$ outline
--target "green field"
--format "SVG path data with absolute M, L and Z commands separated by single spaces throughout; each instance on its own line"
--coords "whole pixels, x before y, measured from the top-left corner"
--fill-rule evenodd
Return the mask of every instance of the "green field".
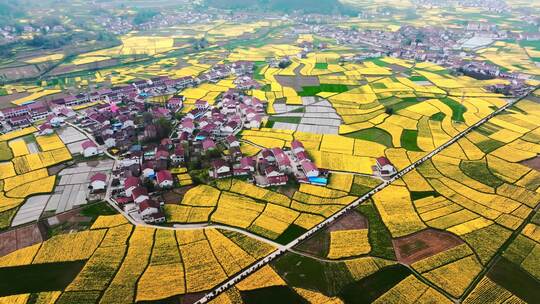
M 467 110 L 467 108 L 461 104 L 452 99 L 448 98 L 442 98 L 441 101 L 445 104 L 452 109 L 453 113 L 452 118 L 453 121 L 464 122 L 465 122 L 463 115 Z
M 393 147 L 392 138 L 391 134 L 384 130 L 374 127 L 372 128 L 364 129 L 356 132 L 345 134 L 345 136 L 352 138 L 358 139 L 375 142 L 379 143 L 387 147 Z
M 68 284 L 72 282 L 75 277 L 81 270 L 85 263 L 84 261 L 76 261 L 72 262 L 53 263 L 41 264 L 34 264 L 22 266 L 0 268 L 0 296 L 47 291 L 63 290 Z
M 418 132 L 417 130 L 412 130 L 404 129 L 401 135 L 401 146 L 407 150 L 410 151 L 422 152 L 422 151 L 418 146 L 417 144 Z
M 342 93 L 348 91 L 349 89 L 347 85 L 337 84 L 321 84 L 318 86 L 308 86 L 302 87 L 302 91 L 298 92 L 298 95 L 303 97 L 310 96 L 316 96 L 318 93 L 323 92 L 327 92 Z
M 372 203 L 360 205 L 356 210 L 360 213 L 368 218 L 369 230 L 369 241 L 371 245 L 371 250 L 370 255 L 388 259 L 395 259 L 395 255 L 392 243 L 392 239 L 390 233 L 382 221 L 375 207 Z

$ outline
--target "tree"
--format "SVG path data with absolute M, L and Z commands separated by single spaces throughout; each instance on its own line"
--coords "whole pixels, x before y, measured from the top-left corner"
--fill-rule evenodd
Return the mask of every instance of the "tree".
M 291 65 L 292 62 L 289 60 L 281 60 L 278 65 L 280 67 L 278 68 L 284 69 Z
M 171 121 L 165 118 L 159 118 L 156 122 L 158 137 L 160 139 L 169 137 L 170 132 L 171 134 L 172 129 L 172 125 Z
M 137 25 L 139 25 L 145 23 L 149 21 L 153 18 L 159 14 L 159 12 L 155 10 L 149 9 L 144 9 L 146 10 L 142 10 L 138 11 L 133 20 L 133 23 Z

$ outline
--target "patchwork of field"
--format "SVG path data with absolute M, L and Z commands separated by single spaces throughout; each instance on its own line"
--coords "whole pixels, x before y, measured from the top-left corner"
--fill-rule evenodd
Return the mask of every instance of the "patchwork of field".
M 67 147 L 72 154 L 82 153 L 82 148 L 81 144 L 88 138 L 85 135 L 76 129 L 70 126 L 68 126 L 57 130 L 58 135 Z
M 270 117 L 269 121 L 273 123 L 272 128 L 279 130 L 289 130 L 317 134 L 338 134 L 341 123 L 341 117 L 335 111 L 329 102 L 325 100 L 321 100 L 317 97 L 302 97 L 302 106 L 294 106 L 283 104 L 273 104 L 277 114 Z
M 58 290 L 56 303 L 99 302 L 132 303 L 136 301 L 152 301 L 180 295 L 188 295 L 208 290 L 245 267 L 273 251 L 273 247 L 233 232 L 211 229 L 189 230 L 169 230 L 134 227 L 127 222 L 122 215 L 99 217 L 88 231 L 56 236 L 42 243 L 31 246 L 7 255 L 0 258 L 0 271 L 6 267 L 17 267 L 19 271 L 28 273 L 41 265 L 69 265 L 75 261 L 83 264 L 79 273 L 65 286 Z M 26 294 L 18 297 L 30 296 Z
M 165 205 L 165 211 L 169 222 L 182 224 L 205 223 L 214 223 L 241 228 L 264 237 L 284 244 L 297 237 L 356 199 L 357 196 L 349 194 L 353 185 L 367 187 L 378 184 L 376 180 L 365 179 L 355 179 L 352 175 L 336 174 L 331 177 L 329 187 L 325 188 L 309 185 L 301 185 L 298 191 L 294 192 L 291 197 L 271 190 L 260 188 L 244 181 L 233 179 L 220 180 L 215 187 L 204 185 L 197 186 L 189 190 L 184 196 L 179 205 L 173 204 Z
M 284 44 L 270 44 L 254 47 L 240 47 L 229 50 L 205 50 L 196 54 L 162 58 L 158 56 L 183 48 L 182 37 L 159 36 L 145 37 L 135 33 L 123 38 L 123 46 L 87 54 L 72 60 L 75 65 L 98 63 L 122 55 L 145 55 L 159 58 L 148 64 L 100 69 L 90 75 L 31 85 L 12 84 L 4 86 L 7 94 L 25 92 L 30 95 L 13 100 L 16 105 L 56 93 L 67 86 L 114 85 L 157 76 L 197 76 L 211 69 L 213 64 L 245 60 L 255 62 L 254 77 L 262 87 L 246 92 L 266 103 L 269 119 L 262 128 L 242 131 L 242 152 L 252 156 L 263 148 L 290 147 L 292 140 L 300 140 L 317 166 L 332 171 L 328 187 L 302 185 L 263 189 L 238 179 L 226 179 L 190 188 L 180 201 L 164 206 L 169 225 L 217 225 L 233 227 L 267 239 L 266 243 L 236 232 L 209 228 L 189 230 L 135 228 L 119 215 L 99 218 L 89 231 L 56 236 L 49 240 L 0 257 L 0 273 L 11 266 L 24 273 L 42 265 L 81 267 L 65 285 L 42 292 L 12 293 L 17 295 L 0 301 L 26 303 L 30 297 L 53 299 L 57 303 L 158 301 L 169 298 L 194 299 L 275 250 L 269 243 L 287 244 L 380 184 L 382 180 L 371 177 L 377 157 L 386 156 L 399 171 L 437 148 L 508 102 L 508 97 L 488 91 L 486 86 L 508 83 L 502 80 L 477 80 L 464 76 L 455 76 L 439 65 L 383 57 L 358 63 L 341 63 L 341 56 L 354 50 L 333 46 L 329 50 L 309 53 L 305 59 L 298 56 L 300 47 Z M 215 299 L 215 303 L 258 303 L 271 297 L 282 302 L 341 303 L 356 300 L 381 303 L 453 302 L 480 303 L 488 302 L 507 303 L 538 302 L 536 280 L 517 287 L 500 273 L 511 273 L 513 278 L 539 277 L 540 217 L 534 211 L 540 201 L 540 105 L 532 96 L 501 113 L 378 193 L 353 211 L 360 223 L 334 225 L 257 271 Z M 79 153 L 85 136 L 70 126 L 51 136 L 35 136 L 33 127 L 0 136 L 0 228 L 33 222 L 44 212 L 57 214 L 87 203 L 89 175 L 110 171 L 113 163 L 81 164 L 51 176 L 47 169 L 71 159 L 71 154 Z M 526 58 L 538 57 L 537 50 L 510 42 L 497 42 L 476 55 L 512 71 L 520 70 L 536 76 L 539 69 Z M 178 92 L 186 97 L 184 114 L 201 98 L 214 105 L 222 93 L 236 87 L 233 76 L 211 83 L 206 83 Z M 197 27 L 193 31 L 207 34 L 212 45 L 233 36 L 239 37 L 269 26 L 261 23 L 243 27 L 222 23 Z M 291 64 L 285 68 L 271 67 L 266 60 L 290 56 Z M 174 170 L 182 186 L 193 185 L 186 168 Z M 163 103 L 167 96 L 151 100 Z M 360 19 L 348 25 L 365 24 Z M 436 18 L 431 12 L 425 18 Z
M 109 175 L 113 165 L 113 160 L 103 160 L 89 163 L 80 163 L 75 166 L 64 169 L 58 173 L 58 183 L 54 190 L 54 192 L 47 196 L 48 200 L 44 211 L 58 214 L 87 204 L 90 198 L 89 193 L 90 177 L 99 172 Z
M 372 203 L 361 205 L 357 211 L 368 216 L 368 232 L 378 231 L 365 246 L 366 236 L 361 229 L 334 230 L 326 242 L 328 261 L 320 257 L 314 258 L 300 254 L 307 249 L 313 250 L 312 245 L 299 246 L 300 253 L 288 253 L 271 264 L 285 283 L 278 284 L 275 277 L 269 285 L 262 283 L 255 289 L 247 292 L 236 287 L 219 296 L 222 302 L 241 298 L 244 304 L 257 297 L 263 298 L 279 292 L 281 299 L 313 299 L 338 303 L 361 299 L 382 303 L 416 303 L 428 300 L 440 303 L 450 303 L 456 299 L 463 299 L 465 303 L 528 303 L 538 301 L 538 283 L 530 277 L 540 278 L 537 265 L 539 244 L 540 216 L 533 210 L 540 201 L 540 170 L 527 166 L 539 154 L 540 104 L 529 100 L 523 100 L 466 136 L 393 184 L 374 195 Z M 406 269 L 392 264 L 393 251 L 384 253 L 380 239 L 399 239 L 404 236 L 408 238 L 394 244 L 396 252 L 413 255 L 417 252 L 423 253 L 407 263 L 415 270 L 415 275 Z M 395 278 L 388 286 L 379 285 L 371 293 L 364 292 L 371 284 Z M 371 205 L 378 211 L 384 228 L 380 229 L 377 217 L 369 216 Z M 420 237 L 429 228 L 434 228 L 430 236 Z M 494 265 L 489 266 L 495 255 L 502 256 Z M 257 273 L 246 279 L 249 283 L 259 277 Z M 329 259 L 345 259 L 337 265 Z M 315 236 L 313 240 L 320 244 L 322 239 Z M 506 243 L 511 245 L 501 253 Z M 452 236 L 456 241 L 449 241 L 448 236 Z M 506 132 L 504 137 L 496 132 Z M 442 231 L 448 235 L 443 238 Z
M 0 164 L 0 219 L 0 227 L 7 227 L 25 223 L 35 220 L 43 210 L 46 199 L 42 196 L 32 197 L 36 195 L 49 193 L 53 191 L 56 181 L 56 175 L 50 175 L 47 168 L 57 165 L 72 159 L 71 154 L 62 141 L 56 134 L 45 136 L 36 136 L 32 135 L 37 131 L 35 127 L 28 128 L 5 134 L 0 136 L 0 153 L 2 160 Z M 23 205 L 25 198 L 33 197 Z

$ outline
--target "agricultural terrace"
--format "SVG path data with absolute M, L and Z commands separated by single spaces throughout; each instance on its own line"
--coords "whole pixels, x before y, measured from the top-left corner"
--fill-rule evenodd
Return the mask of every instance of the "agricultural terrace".
M 10 270 L 16 271 L 18 275 L 10 279 L 9 290 L 29 290 L 28 286 L 32 285 L 32 292 L 39 292 L 41 288 L 51 288 L 58 291 L 56 303 L 79 303 L 83 301 L 113 303 L 132 303 L 136 301 L 150 301 L 207 291 L 230 276 L 274 250 L 271 246 L 232 232 L 227 232 L 214 229 L 186 230 L 169 230 L 135 227 L 128 223 L 122 215 L 99 217 L 89 231 L 56 236 L 40 244 L 28 247 L 0 258 L 0 272 Z M 72 270 L 67 282 L 56 281 L 49 287 L 36 276 L 32 282 L 28 281 L 28 275 L 44 267 L 49 267 L 52 271 L 57 267 L 64 267 Z
M 81 73 L 32 84 L 9 84 L 4 87 L 7 94 L 17 96 L 10 102 L 20 104 L 57 93 L 68 87 L 84 90 L 159 76 L 177 77 L 202 75 L 216 64 L 244 60 L 256 62 L 255 78 L 262 86 L 246 93 L 267 102 L 269 121 L 265 128 L 242 131 L 241 151 L 252 156 L 263 148 L 290 147 L 292 140 L 300 140 L 318 167 L 331 171 L 328 187 L 305 186 L 263 189 L 238 179 L 226 179 L 190 188 L 177 203 L 164 205 L 168 222 L 174 225 L 218 225 L 245 230 L 246 234 L 211 228 L 191 229 L 135 228 L 120 216 L 100 218 L 89 231 L 58 236 L 0 258 L 1 278 L 10 278 L 7 301 L 25 303 L 30 296 L 57 299 L 56 303 L 157 301 L 170 298 L 199 296 L 275 250 L 269 243 L 287 244 L 381 183 L 370 176 L 377 157 L 386 156 L 400 171 L 508 102 L 504 96 L 487 91 L 486 86 L 507 83 L 502 80 L 477 80 L 464 76 L 454 76 L 441 66 L 386 57 L 355 63 L 340 63 L 341 55 L 352 55 L 352 50 L 341 46 L 297 56 L 301 49 L 287 44 L 267 44 L 207 49 L 195 54 L 166 57 L 169 52 L 183 51 L 183 38 L 170 40 L 166 35 L 139 36 L 134 33 L 122 38 L 122 46 L 76 57 L 62 73 L 76 66 L 97 65 L 124 54 L 154 56 L 153 61 L 96 69 L 91 73 Z M 469 302 L 488 302 L 491 291 L 508 301 L 538 302 L 535 295 L 508 282 L 501 273 L 512 271 L 519 279 L 529 275 L 538 278 L 539 221 L 533 210 L 540 199 L 540 176 L 537 156 L 540 151 L 540 109 L 533 96 L 497 116 L 372 197 L 356 210 L 368 224 L 325 231 L 324 249 L 313 254 L 300 245 L 220 295 L 217 301 L 251 303 L 278 296 L 284 302 L 345 302 L 353 300 L 410 303 L 426 301 L 449 302 L 459 299 Z M 33 137 L 34 127 L 0 136 L 0 224 L 6 228 L 27 197 L 52 191 L 57 178 L 46 169 L 71 159 L 69 150 L 57 136 Z M 477 56 L 504 66 L 537 73 L 537 67 L 523 63 L 523 49 L 532 57 L 537 55 L 532 47 L 519 48 L 511 42 L 503 42 Z M 184 112 L 190 111 L 198 98 L 214 105 L 220 94 L 236 86 L 233 76 L 211 83 L 203 83 L 178 93 L 186 97 Z M 331 118 L 338 121 L 334 135 L 280 128 L 278 123 L 307 124 L 306 118 L 322 119 L 316 107 L 336 115 Z M 23 286 L 38 285 L 26 281 L 30 274 L 42 273 L 45 266 L 51 272 L 69 269 L 65 282 L 32 290 Z M 193 29 L 211 35 L 208 42 L 216 44 L 222 35 L 248 35 L 265 24 L 245 28 L 221 23 L 227 30 L 210 27 Z M 175 172 L 182 186 L 194 183 L 184 168 Z M 280 69 L 268 60 L 290 56 L 290 66 Z M 247 232 L 269 240 L 265 243 L 246 236 Z M 162 104 L 168 95 L 150 100 Z M 515 56 L 498 56 L 509 49 Z M 308 102 L 315 99 L 324 106 Z
M 5 228 L 10 226 L 13 218 L 21 206 L 27 198 L 39 194 L 44 194 L 52 192 L 56 182 L 56 176 L 49 174 L 47 168 L 57 165 L 72 159 L 71 154 L 63 142 L 56 134 L 45 136 L 33 136 L 37 130 L 35 127 L 30 127 L 8 133 L 0 136 L 0 228 Z
M 340 54 L 327 52 L 310 54 L 307 59 L 292 58 L 292 65 L 285 69 L 270 68 L 267 64 L 259 72 L 267 90 L 252 90 L 252 96 L 268 100 L 268 113 L 280 114 L 270 117 L 270 121 L 276 120 L 275 127 L 282 121 L 289 125 L 307 117 L 317 117 L 310 123 L 315 126 L 327 120 L 336 121 L 334 117 L 328 119 L 311 112 L 330 111 L 323 106 L 318 110 L 303 103 L 307 96 L 314 96 L 328 101 L 338 117 L 339 134 L 315 134 L 308 132 L 270 128 L 258 130 L 247 130 L 242 133 L 242 139 L 259 147 L 289 147 L 294 138 L 307 144 L 311 155 L 318 167 L 336 171 L 370 174 L 376 157 L 385 156 L 399 168 L 403 168 L 447 141 L 506 103 L 502 95 L 489 92 L 483 87 L 500 82 L 500 80 L 479 81 L 465 76 L 454 77 L 441 67 L 430 63 L 414 63 L 393 58 L 384 58 L 362 64 L 336 64 Z M 262 51 L 286 54 L 286 49 L 266 47 Z M 314 68 L 318 62 L 325 62 L 324 69 Z M 238 56 L 249 58 L 249 53 L 238 52 Z M 260 49 L 246 51 L 257 53 Z
M 11 76 L 19 78 L 23 76 L 30 77 L 44 69 L 44 80 L 13 82 L 2 86 L 0 97 L 5 95 L 12 104 L 20 105 L 33 100 L 47 98 L 68 89 L 85 90 L 95 87 L 111 86 L 128 83 L 140 79 L 148 79 L 159 76 L 178 78 L 186 76 L 197 76 L 208 69 L 215 63 L 224 62 L 228 52 L 222 47 L 231 48 L 252 41 L 275 39 L 272 31 L 282 26 L 282 21 L 261 21 L 239 24 L 218 20 L 209 23 L 185 25 L 155 29 L 149 32 L 131 32 L 119 37 L 120 45 L 95 51 L 84 52 L 76 56 L 66 56 L 62 53 L 48 54 L 40 52 L 40 56 L 22 59 L 18 62 L 22 65 L 19 72 Z M 194 49 L 192 43 L 203 38 L 207 44 L 203 50 Z
M 448 304 L 460 298 L 464 303 L 509 302 L 522 303 L 538 301 L 538 295 L 534 290 L 539 286 L 531 277 L 540 278 L 537 264 L 540 224 L 540 216 L 533 210 L 540 200 L 540 176 L 538 164 L 540 119 L 539 104 L 526 99 L 492 119 L 399 180 L 373 196 L 372 200 L 361 205 L 353 214 L 349 214 L 270 264 L 282 280 L 268 276 L 267 280 L 261 280 L 266 267 L 220 295 L 216 301 L 248 302 L 269 297 L 286 301 L 334 302 L 339 303 L 360 299 L 367 302 L 386 303 L 412 303 L 428 301 Z M 257 288 L 247 291 L 240 287 L 258 282 Z M 396 264 L 396 260 L 409 266 L 412 270 Z
M 273 190 L 261 188 L 241 180 L 235 179 L 226 179 L 217 181 L 214 186 L 206 185 L 199 185 L 188 190 L 179 204 L 165 204 L 165 212 L 169 223 L 190 224 L 212 223 L 234 227 L 241 228 L 266 238 L 285 244 L 302 234 L 355 200 L 361 192 L 356 189 L 362 187 L 369 189 L 373 186 L 378 184 L 378 180 L 366 178 L 356 178 L 352 175 L 346 174 L 333 174 L 326 188 L 312 185 L 302 184 L 298 190 L 293 192 L 291 197 Z

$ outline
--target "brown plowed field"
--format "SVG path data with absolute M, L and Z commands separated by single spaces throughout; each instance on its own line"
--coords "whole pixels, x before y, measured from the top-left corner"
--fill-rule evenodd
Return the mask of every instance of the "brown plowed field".
M 432 229 L 427 229 L 408 236 L 394 239 L 392 241 L 396 255 L 399 262 L 409 265 L 415 262 L 447 250 L 463 243 L 461 239 L 452 234 Z

